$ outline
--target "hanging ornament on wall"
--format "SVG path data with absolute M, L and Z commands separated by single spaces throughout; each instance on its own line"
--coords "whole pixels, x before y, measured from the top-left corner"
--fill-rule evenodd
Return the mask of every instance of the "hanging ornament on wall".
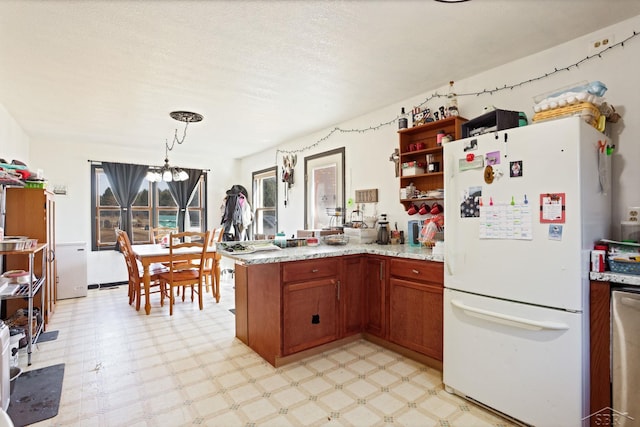
M 389 161 L 393 161 L 395 164 L 395 176 L 398 177 L 399 177 L 399 162 L 400 158 L 399 153 L 399 149 L 395 149 L 393 153 L 391 155 L 389 159 Z
M 284 204 L 286 208 L 288 201 L 288 191 L 294 183 L 294 168 L 297 162 L 297 155 L 293 154 L 294 155 L 289 155 L 283 156 L 283 160 L 282 181 L 285 185 L 284 186 Z

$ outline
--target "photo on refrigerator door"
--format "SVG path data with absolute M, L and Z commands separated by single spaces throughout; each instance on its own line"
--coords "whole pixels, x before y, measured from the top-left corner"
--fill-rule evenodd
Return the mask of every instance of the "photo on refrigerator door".
M 551 224 L 549 226 L 549 231 L 548 236 L 549 240 L 555 240 L 559 241 L 562 240 L 563 225 Z
M 479 207 L 482 194 L 482 187 L 478 186 L 479 187 L 470 187 L 461 195 L 460 214 L 460 218 L 480 217 L 480 212 Z
M 512 178 L 517 177 L 521 177 L 523 174 L 523 168 L 522 161 L 513 161 L 511 162 L 510 163 L 510 177 Z
M 489 152 L 485 154 L 486 160 L 486 164 L 490 166 L 492 166 L 500 164 L 500 151 L 492 151 L 494 152 Z

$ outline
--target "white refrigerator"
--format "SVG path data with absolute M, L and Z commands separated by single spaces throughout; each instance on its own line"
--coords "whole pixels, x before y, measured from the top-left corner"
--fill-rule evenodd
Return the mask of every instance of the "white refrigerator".
M 595 241 L 608 237 L 610 222 L 610 141 L 578 116 L 495 132 L 446 144 L 444 149 L 445 179 L 445 271 L 443 380 L 446 389 L 528 424 L 543 426 L 576 426 L 589 423 L 589 326 L 588 305 L 590 252 Z

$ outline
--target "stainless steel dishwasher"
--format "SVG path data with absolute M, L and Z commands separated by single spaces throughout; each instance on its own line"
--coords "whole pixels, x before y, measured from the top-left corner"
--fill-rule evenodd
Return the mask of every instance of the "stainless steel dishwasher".
M 638 288 L 624 288 L 612 291 L 612 333 L 613 337 L 612 360 L 612 393 L 615 425 L 622 427 L 640 427 L 640 293 L 640 287 Z

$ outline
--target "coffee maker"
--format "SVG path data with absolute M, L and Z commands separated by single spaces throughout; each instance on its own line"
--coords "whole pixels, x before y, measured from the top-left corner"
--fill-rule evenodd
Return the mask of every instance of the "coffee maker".
M 383 245 L 389 244 L 390 240 L 390 236 L 389 232 L 387 216 L 386 214 L 381 214 L 381 218 L 378 222 L 378 230 L 376 243 L 381 244 L 385 244 Z

